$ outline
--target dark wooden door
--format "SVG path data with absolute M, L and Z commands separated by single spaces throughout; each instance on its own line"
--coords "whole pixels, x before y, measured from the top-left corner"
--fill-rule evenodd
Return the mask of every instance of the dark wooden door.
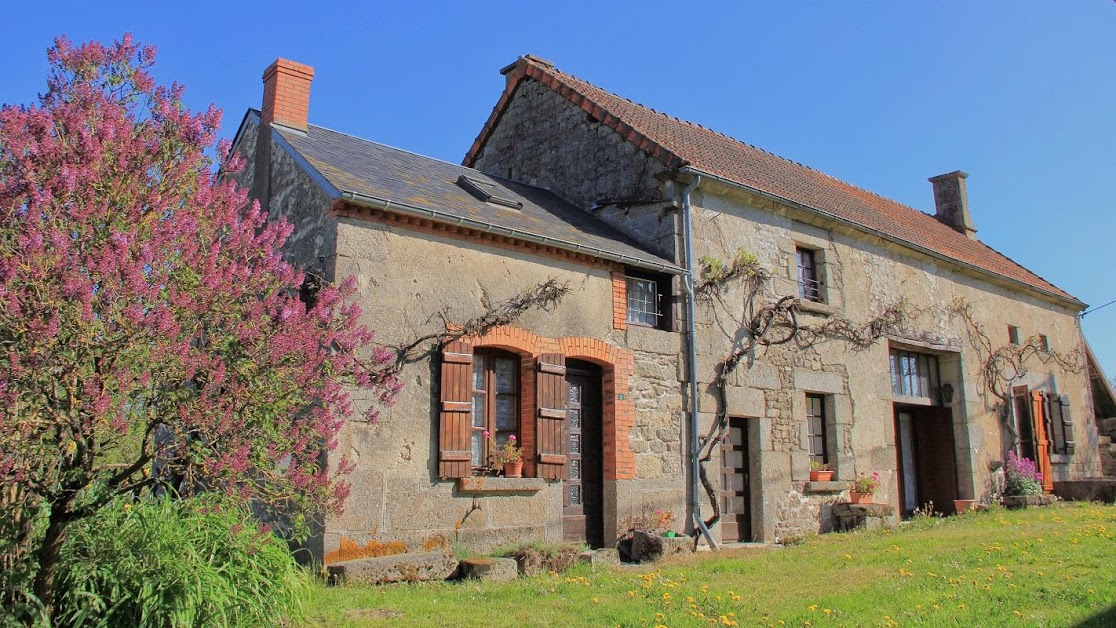
M 919 495 L 923 501 L 933 501 L 935 511 L 949 513 L 954 511 L 953 500 L 957 499 L 957 475 L 952 413 L 950 409 L 937 407 L 925 407 L 913 412 L 912 424 L 916 458 L 916 474 Z
M 601 423 L 602 407 L 600 371 L 587 364 L 572 366 L 573 361 L 567 361 L 567 476 L 564 488 L 563 532 L 566 541 L 583 542 L 594 548 L 603 547 L 603 453 Z
M 721 453 L 721 485 L 720 496 L 722 516 L 722 542 L 745 541 L 752 541 L 750 503 L 750 478 L 746 419 L 732 418 L 729 422 L 728 432 L 720 447 Z

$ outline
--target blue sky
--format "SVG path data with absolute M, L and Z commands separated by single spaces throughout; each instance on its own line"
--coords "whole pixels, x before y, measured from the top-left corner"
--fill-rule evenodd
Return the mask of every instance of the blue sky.
M 981 239 L 1094 307 L 1115 299 L 1116 173 L 1116 4 L 1110 0 L 945 0 L 914 2 L 887 0 L 740 0 L 726 3 L 601 2 L 313 3 L 10 3 L 0 27 L 0 103 L 30 102 L 43 89 L 46 72 L 45 48 L 62 32 L 75 41 L 111 40 L 130 30 L 141 41 L 159 46 L 157 77 L 186 84 L 188 105 L 198 109 L 214 102 L 226 112 L 223 135 L 231 137 L 246 107 L 259 107 L 262 70 L 279 55 L 309 64 L 316 68 L 309 116 L 314 123 L 459 163 L 498 98 L 504 82 L 497 70 L 528 51 L 554 61 L 559 68 L 643 104 L 698 123 L 926 211 L 933 205 L 928 177 L 957 169 L 967 170 L 971 211 Z M 1116 304 L 1085 316 L 1083 328 L 1109 376 L 1116 374 Z

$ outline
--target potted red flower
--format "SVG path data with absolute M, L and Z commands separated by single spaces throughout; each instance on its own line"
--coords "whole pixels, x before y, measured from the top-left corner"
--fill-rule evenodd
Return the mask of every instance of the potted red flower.
M 853 482 L 850 488 L 850 497 L 849 501 L 852 503 L 871 503 L 873 495 L 880 485 L 880 475 L 878 471 L 873 470 L 870 475 L 866 474 L 859 474 Z
M 484 435 L 490 439 L 494 446 L 490 458 L 490 467 L 497 469 L 502 469 L 505 477 L 513 477 L 517 478 L 522 476 L 523 458 L 522 449 L 518 446 L 517 438 L 513 433 L 503 444 L 499 444 L 489 436 L 489 432 L 485 430 Z

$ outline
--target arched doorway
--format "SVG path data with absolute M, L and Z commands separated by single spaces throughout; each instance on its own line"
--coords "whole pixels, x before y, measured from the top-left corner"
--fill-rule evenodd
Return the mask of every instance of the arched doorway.
M 583 542 L 594 548 L 604 547 L 603 514 L 603 462 L 602 417 L 603 405 L 601 368 L 591 363 L 574 359 L 566 359 L 567 402 L 567 455 L 568 465 L 563 497 L 563 535 L 566 541 Z

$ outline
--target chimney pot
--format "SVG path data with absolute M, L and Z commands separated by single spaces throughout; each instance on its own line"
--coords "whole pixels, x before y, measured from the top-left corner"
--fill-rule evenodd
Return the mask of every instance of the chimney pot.
M 266 69 L 263 75 L 264 91 L 261 112 L 262 123 L 266 125 L 274 123 L 305 131 L 307 130 L 310 87 L 314 74 L 313 67 L 285 59 L 279 58 Z
M 969 238 L 975 240 L 977 231 L 973 225 L 968 204 L 966 185 L 965 181 L 968 174 L 960 170 L 928 178 L 932 185 L 936 209 L 935 218 L 941 222 Z

